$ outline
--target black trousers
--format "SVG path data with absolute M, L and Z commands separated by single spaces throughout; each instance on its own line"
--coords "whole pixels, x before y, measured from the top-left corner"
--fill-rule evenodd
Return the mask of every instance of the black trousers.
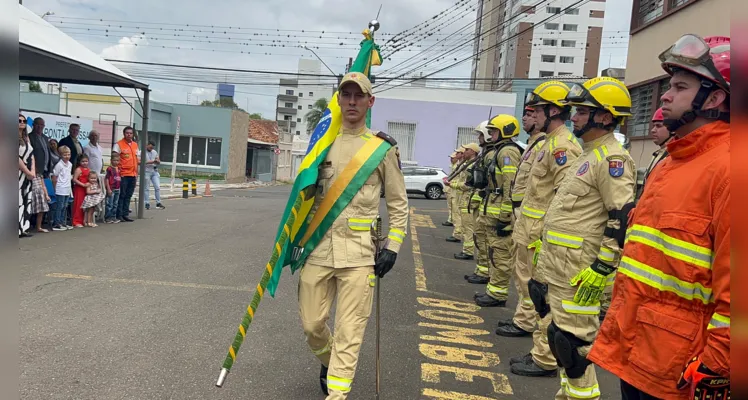
M 661 400 L 638 389 L 633 386 L 622 380 L 621 381 L 621 388 L 622 400 Z
M 121 177 L 120 190 L 120 194 L 119 201 L 116 213 L 116 217 L 118 218 L 129 217 L 129 208 L 132 197 L 133 196 L 136 184 L 136 177 L 129 176 L 125 177 Z

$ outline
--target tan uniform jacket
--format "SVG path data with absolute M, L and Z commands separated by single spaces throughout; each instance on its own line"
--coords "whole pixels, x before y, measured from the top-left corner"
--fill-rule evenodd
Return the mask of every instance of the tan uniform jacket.
M 517 172 L 517 165 L 519 164 L 521 155 L 519 149 L 513 145 L 509 144 L 502 147 L 497 153 L 498 145 L 488 150 L 484 163 L 487 167 L 488 183 L 487 193 L 483 206 L 490 226 L 495 226 L 497 221 L 510 224 L 512 215 L 511 186 Z
M 581 147 L 566 126 L 562 125 L 549 134 L 537 153 L 536 159 L 531 168 L 526 192 L 521 207 L 519 218 L 514 227 L 513 239 L 519 243 L 530 243 L 540 238 L 543 226 L 543 218 L 554 196 L 557 189 L 566 175 L 569 167 L 581 153 Z
M 620 228 L 620 221 L 616 219 L 609 219 L 609 212 L 622 209 L 624 205 L 633 201 L 635 192 L 636 178 L 635 164 L 629 154 L 620 144 L 612 132 L 590 143 L 585 143 L 583 152 L 571 165 L 566 176 L 551 203 L 545 218 L 542 249 L 537 266 L 537 277 L 555 285 L 568 286 L 570 279 L 583 269 L 588 267 L 598 258 L 607 264 L 617 266 L 622 250 L 615 239 L 604 235 L 605 228 L 610 227 L 616 229 Z
M 357 267 L 374 265 L 375 251 L 370 229 L 379 212 L 381 186 L 384 185 L 389 222 L 388 249 L 398 252 L 406 234 L 408 215 L 408 201 L 402 172 L 399 167 L 396 148 L 391 148 L 380 164 L 338 217 L 308 258 L 307 263 L 314 265 L 337 268 Z M 349 131 L 342 128 L 331 147 L 324 162 L 320 165 L 317 186 L 317 195 L 310 215 L 314 214 L 332 184 L 362 146 L 369 140 L 382 140 L 367 128 Z
M 458 194 L 460 211 L 465 213 L 469 203 L 472 196 L 473 187 L 467 186 L 466 182 L 470 174 L 470 170 L 474 162 L 478 160 L 477 155 L 476 158 L 466 161 L 461 172 L 452 180 L 451 187 L 456 190 Z
M 513 182 L 511 190 L 511 200 L 516 207 L 520 207 L 521 203 L 525 196 L 529 180 L 530 170 L 535 162 L 537 154 L 545 142 L 545 140 L 536 140 L 543 135 L 542 131 L 534 134 L 528 139 L 528 148 L 526 148 L 523 154 L 518 167 L 518 171 Z

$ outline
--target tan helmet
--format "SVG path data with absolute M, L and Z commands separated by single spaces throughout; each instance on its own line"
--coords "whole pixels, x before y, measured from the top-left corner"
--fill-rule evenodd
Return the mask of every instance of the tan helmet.
M 488 131 L 487 126 L 489 122 L 490 121 L 484 121 L 482 122 L 476 126 L 474 130 L 475 132 L 481 134 L 485 142 L 490 142 L 491 140 L 491 136 Z

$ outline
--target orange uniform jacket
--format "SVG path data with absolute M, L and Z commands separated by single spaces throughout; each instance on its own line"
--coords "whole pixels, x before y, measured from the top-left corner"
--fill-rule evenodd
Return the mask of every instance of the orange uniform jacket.
M 698 355 L 706 366 L 724 377 L 730 377 L 730 125 L 723 122 L 713 122 L 667 144 L 670 157 L 661 162 L 648 179 L 643 195 L 628 226 L 627 237 L 615 284 L 612 303 L 588 359 L 646 393 L 663 399 L 688 399 L 688 393 L 677 389 L 676 384 L 685 365 L 693 357 Z

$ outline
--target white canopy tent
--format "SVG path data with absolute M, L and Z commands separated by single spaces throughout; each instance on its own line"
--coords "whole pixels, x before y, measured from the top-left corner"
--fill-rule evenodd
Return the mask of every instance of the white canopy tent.
M 19 80 L 29 80 L 112 87 L 130 88 L 143 91 L 143 124 L 140 136 L 140 148 L 145 149 L 147 143 L 149 112 L 149 89 L 147 84 L 136 81 L 110 63 L 23 6 L 19 4 Z M 145 167 L 146 157 L 141 157 L 137 218 L 143 218 L 144 210 Z

